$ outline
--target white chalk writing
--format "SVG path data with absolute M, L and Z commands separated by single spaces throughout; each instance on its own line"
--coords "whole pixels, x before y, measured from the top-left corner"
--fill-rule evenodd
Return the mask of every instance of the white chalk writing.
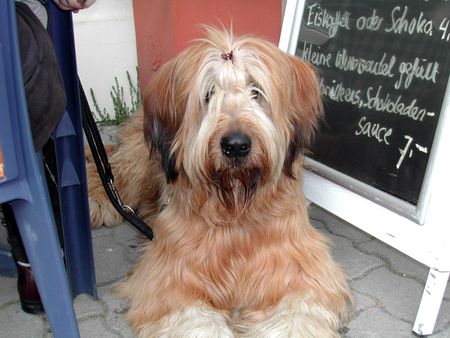
M 350 29 L 349 23 L 350 13 L 346 11 L 342 13 L 341 11 L 336 11 L 335 13 L 331 13 L 325 9 L 321 8 L 317 3 L 315 3 L 307 7 L 307 17 L 306 26 L 313 26 L 317 28 L 324 28 L 328 30 L 329 37 L 334 37 L 337 33 L 340 28 Z
M 447 17 L 445 17 L 441 22 L 439 26 L 439 30 L 442 32 L 441 37 L 442 40 L 449 41 L 450 39 L 450 29 L 449 25 L 450 23 L 450 19 Z
M 330 53 L 323 53 L 319 51 L 314 50 L 315 46 L 311 44 L 304 43 L 303 45 L 303 49 L 301 54 L 301 58 L 318 66 L 324 66 L 329 67 L 331 66 L 330 61 L 331 63 L 332 54 Z M 318 50 L 320 50 L 320 47 L 317 47 Z
M 398 69 L 400 78 L 395 82 L 395 88 L 398 89 L 402 88 L 407 89 L 415 78 L 436 83 L 436 78 L 439 71 L 439 63 L 434 61 L 430 61 L 416 57 L 413 62 L 406 62 L 404 61 L 400 63 Z
M 367 121 L 367 116 L 362 116 L 358 123 L 358 128 L 355 132 L 356 136 L 363 135 L 369 138 L 373 138 L 377 141 L 386 145 L 390 145 L 389 138 L 392 134 L 393 130 L 392 128 L 388 128 L 378 123 L 370 122 L 372 121 Z
M 393 77 L 392 70 L 396 62 L 396 58 L 393 54 L 386 63 L 386 53 L 383 53 L 382 57 L 377 61 L 368 59 L 360 58 L 350 55 L 345 48 L 337 51 L 335 62 L 335 67 L 342 70 L 347 71 L 355 71 L 359 74 L 367 73 L 375 75 L 379 75 L 389 77 L 389 78 Z
M 432 20 L 427 19 L 422 11 L 420 13 L 418 17 L 414 17 L 410 18 L 407 17 L 408 11 L 408 7 L 406 6 L 403 7 L 403 13 L 401 6 L 396 6 L 391 13 L 391 25 L 385 28 L 385 32 L 389 33 L 400 34 L 405 33 L 410 35 L 417 34 L 425 34 L 431 36 L 433 32 L 433 24 Z
M 418 121 L 423 121 L 425 117 L 430 116 L 428 111 L 424 108 L 418 107 L 417 104 L 417 99 L 413 99 L 407 104 L 402 101 L 402 95 L 393 96 L 389 93 L 382 94 L 382 86 L 378 86 L 376 89 L 372 87 L 368 87 L 366 94 L 366 101 L 361 105 L 362 107 L 375 110 L 379 112 L 385 112 L 407 117 L 413 120 Z
M 350 103 L 354 105 L 359 106 L 361 99 L 360 95 L 362 90 L 357 90 L 344 86 L 343 82 L 337 82 L 333 80 L 333 84 L 329 85 L 325 84 L 323 77 L 320 81 L 320 87 L 323 94 L 327 96 L 331 99 L 336 102 L 343 102 Z
M 399 169 L 402 164 L 406 154 L 408 151 L 410 147 L 413 140 L 413 138 L 412 137 L 408 135 L 404 135 L 404 137 L 407 141 L 407 142 L 404 148 L 399 148 L 400 156 L 400 157 L 396 165 L 396 168 Z M 411 155 L 410 156 L 411 158 Z
M 383 20 L 384 19 L 376 14 L 376 10 L 375 8 L 372 12 L 371 16 L 368 17 L 364 16 L 360 16 L 356 21 L 356 27 L 358 30 L 377 31 L 381 27 Z
M 408 158 L 429 153 L 430 145 L 425 145 L 428 139 L 424 136 L 423 145 L 414 140 L 422 125 L 427 128 L 437 122 L 427 122 L 439 115 L 438 107 L 428 94 L 433 92 L 432 86 L 441 86 L 443 76 L 447 77 L 448 62 L 441 54 L 427 51 L 428 46 L 435 46 L 435 40 L 450 41 L 450 19 L 447 12 L 436 16 L 435 7 L 412 5 L 408 2 L 394 1 L 392 5 L 387 1 L 383 1 L 383 6 L 376 7 L 375 2 L 371 3 L 374 7 L 353 3 L 340 7 L 334 1 L 331 5 L 333 9 L 328 8 L 319 0 L 307 3 L 303 17 L 308 33 L 299 48 L 299 56 L 317 67 L 327 78 L 320 78 L 320 88 L 326 101 L 346 104 L 343 109 L 351 111 L 351 118 L 356 113 L 361 114 L 351 122 L 354 129 L 350 131 L 355 137 L 367 139 L 391 149 L 391 164 L 399 170 Z M 309 43 L 319 36 L 317 44 Z M 397 159 L 396 148 L 400 152 Z M 351 41 L 354 33 L 355 42 Z M 349 108 L 349 104 L 357 109 Z M 405 39 L 404 49 L 402 39 Z

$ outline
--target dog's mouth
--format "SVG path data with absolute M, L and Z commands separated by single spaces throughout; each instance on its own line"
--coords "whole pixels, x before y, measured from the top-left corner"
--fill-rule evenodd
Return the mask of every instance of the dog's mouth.
M 229 210 L 233 210 L 235 211 L 244 209 L 249 206 L 258 187 L 263 182 L 263 173 L 261 169 L 256 167 L 250 168 L 242 164 L 242 160 L 238 160 L 238 161 L 223 168 L 214 171 L 213 176 L 215 186 L 221 203 Z
M 246 165 L 248 161 L 246 158 L 236 157 L 232 157 L 234 158 L 225 158 L 225 161 L 227 169 L 228 170 L 234 175 L 234 174 L 238 175 L 243 169 Z
M 207 174 L 209 182 L 213 187 L 222 205 L 229 211 L 236 214 L 241 212 L 249 207 L 258 189 L 266 182 L 270 173 L 270 168 L 268 158 L 262 150 L 257 139 L 252 138 L 250 133 L 239 130 L 234 130 L 214 139 L 210 146 L 212 146 L 210 166 Z

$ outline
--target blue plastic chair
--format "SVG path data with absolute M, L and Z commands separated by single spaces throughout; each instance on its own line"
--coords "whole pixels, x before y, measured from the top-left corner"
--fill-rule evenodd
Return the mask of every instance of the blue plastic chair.
M 81 293 L 87 293 L 96 297 L 95 279 L 86 188 L 86 179 L 82 135 L 77 88 L 67 86 L 77 72 L 73 65 L 75 58 L 72 52 L 68 67 L 63 72 L 68 98 L 67 112 L 57 128 L 54 135 L 57 151 L 58 173 L 59 177 L 66 265 L 65 266 L 49 199 L 40 153 L 35 153 L 30 129 L 20 62 L 14 0 L 1 0 L 0 5 L 0 147 L 3 155 L 5 176 L 0 177 L 0 203 L 9 202 L 13 209 L 19 229 L 54 337 L 80 337 L 72 302 L 73 297 Z M 55 12 L 54 8 L 49 9 L 54 17 L 62 16 L 65 24 L 72 24 L 70 13 Z M 70 42 L 73 50 L 73 34 Z M 69 33 L 74 34 L 70 26 Z

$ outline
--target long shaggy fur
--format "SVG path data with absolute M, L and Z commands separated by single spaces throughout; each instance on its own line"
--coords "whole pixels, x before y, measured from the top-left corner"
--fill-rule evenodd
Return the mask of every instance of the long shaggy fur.
M 230 33 L 206 27 L 207 37 L 198 41 L 160 69 L 145 91 L 143 110 L 135 115 L 121 130 L 118 144 L 111 157 L 116 183 L 124 201 L 139 212 L 154 227 L 155 240 L 145 245 L 142 257 L 127 279 L 116 287 L 118 294 L 129 301 L 128 319 L 136 333 L 141 337 L 337 337 L 339 327 L 347 313 L 347 303 L 350 297 L 345 275 L 330 256 L 327 240 L 310 225 L 301 182 L 302 155 L 310 142 L 322 113 L 322 107 L 316 75 L 309 65 L 281 51 L 269 42 L 250 36 L 235 37 Z M 89 185 L 93 226 L 111 225 L 120 221 L 104 196 L 89 162 Z M 229 132 L 245 132 L 251 140 L 251 150 L 246 157 L 230 158 L 221 150 L 221 139 Z M 162 203 L 168 205 L 160 212 Z

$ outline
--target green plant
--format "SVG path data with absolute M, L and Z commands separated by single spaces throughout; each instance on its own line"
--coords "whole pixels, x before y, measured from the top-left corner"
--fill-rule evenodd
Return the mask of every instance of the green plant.
M 142 103 L 142 97 L 140 87 L 139 76 L 138 67 L 136 67 L 136 85 L 134 85 L 130 75 L 128 71 L 126 73 L 129 86 L 131 102 L 131 111 L 134 112 L 140 108 Z
M 98 122 L 100 122 L 103 124 L 113 124 L 111 121 L 110 115 L 106 112 L 106 108 L 100 109 L 99 105 L 96 99 L 94 92 L 92 88 L 90 88 L 90 93 L 93 103 L 96 114 L 94 116 Z
M 139 109 L 142 103 L 142 99 L 139 82 L 138 67 L 136 67 L 136 85 L 134 84 L 130 74 L 128 71 L 126 72 L 131 102 L 129 104 L 124 97 L 124 88 L 119 83 L 117 77 L 114 77 L 115 82 L 111 89 L 110 94 L 113 104 L 114 114 L 114 118 L 110 117 L 109 113 L 107 113 L 105 108 L 101 109 L 91 87 L 90 91 L 96 114 L 97 121 L 105 125 L 119 125 L 135 112 L 135 111 Z

